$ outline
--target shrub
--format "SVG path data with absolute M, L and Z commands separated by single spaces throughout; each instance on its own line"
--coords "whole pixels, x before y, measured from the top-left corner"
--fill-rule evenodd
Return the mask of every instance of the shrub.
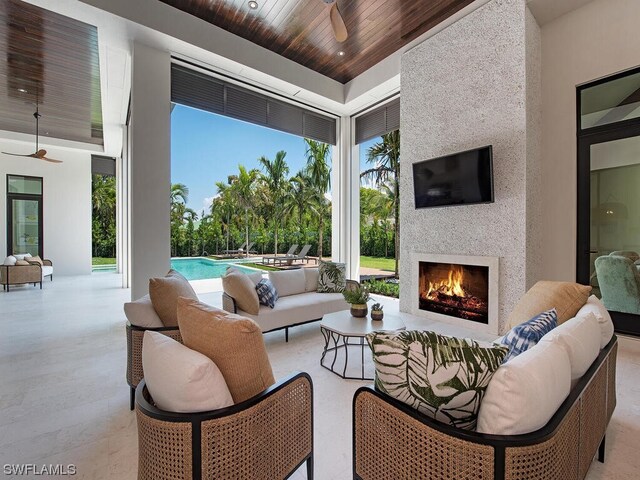
M 394 282 L 390 282 L 382 280 L 370 280 L 366 282 L 368 288 L 371 293 L 397 298 L 399 298 L 399 283 Z

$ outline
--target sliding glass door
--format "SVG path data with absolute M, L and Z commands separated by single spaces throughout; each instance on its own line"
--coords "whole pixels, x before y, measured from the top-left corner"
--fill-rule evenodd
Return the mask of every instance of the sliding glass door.
M 631 72 L 582 87 L 578 91 L 579 108 L 578 153 L 578 216 L 577 277 L 578 282 L 592 285 L 594 294 L 600 298 L 611 313 L 617 331 L 640 336 L 640 118 L 640 73 Z
M 37 177 L 28 177 L 12 175 L 7 175 L 7 254 L 22 254 L 27 253 L 44 258 L 43 252 L 42 191 L 42 179 Z

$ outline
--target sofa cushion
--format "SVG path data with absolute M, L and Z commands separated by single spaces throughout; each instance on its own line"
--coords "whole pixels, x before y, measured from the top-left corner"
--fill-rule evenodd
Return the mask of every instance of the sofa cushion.
M 275 381 L 260 328 L 255 322 L 247 318 L 232 314 L 197 301 L 180 297 L 178 304 L 178 315 L 181 335 L 185 345 L 209 357 L 219 368 L 225 379 L 235 403 L 241 402 L 254 396 L 273 385 Z
M 586 302 L 592 287 L 569 282 L 540 281 L 535 284 L 519 301 L 509 317 L 509 325 L 513 327 L 528 320 L 542 311 L 546 311 L 555 308 L 557 312 L 558 324 L 562 323 L 575 316 L 577 312 Z
M 43 280 L 46 276 L 54 274 L 53 273 L 53 267 L 51 266 L 45 265 L 41 267 L 42 275 Z
M 212 360 L 206 356 L 181 344 L 175 340 L 158 332 L 146 331 L 143 338 L 142 361 L 145 381 L 150 394 L 159 408 L 167 411 L 185 413 L 209 411 L 229 406 L 233 404 L 232 398 L 223 376 L 218 368 Z
M 538 315 L 523 323 L 514 327 L 503 337 L 495 342 L 509 347 L 509 351 L 504 360 L 506 362 L 532 347 L 540 341 L 544 335 L 557 326 L 557 314 L 555 308 Z
M 24 260 L 27 258 L 31 257 L 31 254 L 29 253 L 25 253 L 23 254 L 13 254 L 14 257 L 18 260 Z
M 18 266 L 29 266 L 30 264 L 27 260 L 21 259 L 17 259 L 15 265 Z
M 305 287 L 306 281 L 304 272 L 302 268 L 298 269 L 278 271 L 271 271 L 268 273 L 269 279 L 274 286 L 280 298 L 305 292 Z
M 266 306 L 261 306 L 258 315 L 252 315 L 242 311 L 238 311 L 239 314 L 250 318 L 256 322 L 264 332 L 307 321 L 320 319 L 325 314 L 349 309 L 349 306 L 340 293 L 325 293 L 310 292 L 306 293 L 279 298 L 273 309 Z
M 197 295 L 186 278 L 172 268 L 165 277 L 153 278 L 149 279 L 149 295 L 154 308 L 165 326 L 178 326 L 177 315 L 177 301 L 179 297 L 184 297 L 197 299 Z
M 556 343 L 563 347 L 566 351 L 568 356 L 571 368 L 571 380 L 575 381 L 582 377 L 586 372 L 598 355 L 600 350 L 601 336 L 600 328 L 597 319 L 593 313 L 587 313 L 586 315 L 573 318 L 556 328 L 544 336 L 540 342 L 549 342 Z
M 28 258 L 29 263 L 36 263 L 40 265 L 41 267 L 43 264 L 43 262 L 40 256 L 33 256 Z
M 437 420 L 460 428 L 470 430 L 475 428 L 482 397 L 493 374 L 500 367 L 508 348 L 501 346 L 482 347 L 473 340 L 442 336 L 433 332 L 413 331 L 403 331 L 396 333 L 375 332 L 367 335 L 367 341 L 372 350 L 376 373 L 375 385 L 377 389 Z
M 15 256 L 11 255 L 6 257 L 4 262 L 3 265 L 12 266 L 16 264 L 17 259 Z
M 229 266 L 226 270 L 226 274 L 231 273 L 229 272 L 234 272 L 247 275 L 256 286 L 263 278 L 263 274 L 260 272 L 254 272 L 248 273 L 238 268 L 233 266 Z
M 316 292 L 318 287 L 319 274 L 319 270 L 318 266 L 313 268 L 304 268 L 305 280 L 305 292 Z
M 346 287 L 346 263 L 326 262 L 320 262 L 317 292 L 322 293 L 342 293 Z
M 222 283 L 224 292 L 235 300 L 238 308 L 252 314 L 257 314 L 260 308 L 259 299 L 253 281 L 246 274 L 236 271 L 231 271 L 222 278 Z
M 261 305 L 265 305 L 269 307 L 273 309 L 278 299 L 278 293 L 273 285 L 269 279 L 261 279 L 259 283 L 256 286 L 256 290 Z
M 141 298 L 124 304 L 124 312 L 129 322 L 133 325 L 144 328 L 159 328 L 164 326 L 163 322 L 157 314 L 150 299 L 149 295 L 146 295 Z
M 579 310 L 576 316 L 583 316 L 589 313 L 593 313 L 598 321 L 600 328 L 601 336 L 600 349 L 604 348 L 609 342 L 613 336 L 614 332 L 614 326 L 610 315 L 608 311 L 601 301 L 595 296 L 595 295 L 591 295 L 588 299 L 586 304 Z
M 487 388 L 479 410 L 477 431 L 485 434 L 508 435 L 524 434 L 535 431 L 546 425 L 569 394 L 571 386 L 571 369 L 567 353 L 561 345 L 547 342 L 542 342 L 502 365 L 494 374 Z

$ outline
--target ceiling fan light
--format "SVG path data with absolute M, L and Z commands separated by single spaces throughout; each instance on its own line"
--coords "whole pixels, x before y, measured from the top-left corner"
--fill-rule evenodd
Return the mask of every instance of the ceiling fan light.
M 249 8 L 255 10 L 259 7 L 258 2 L 254 0 L 250 0 L 248 3 Z

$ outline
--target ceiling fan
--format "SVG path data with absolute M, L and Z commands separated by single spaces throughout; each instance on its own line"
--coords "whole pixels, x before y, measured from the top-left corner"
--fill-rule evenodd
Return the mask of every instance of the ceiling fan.
M 36 146 L 35 153 L 29 154 L 18 154 L 5 152 L 1 152 L 4 154 L 13 156 L 33 158 L 53 163 L 62 163 L 62 161 L 49 158 L 46 155 L 47 151 L 43 149 L 39 149 L 39 121 L 40 117 L 38 105 L 36 103 L 36 111 L 33 115 L 36 120 Z
M 337 41 L 341 43 L 345 41 L 348 37 L 348 34 L 345 23 L 337 5 L 337 0 L 322 0 L 327 4 L 331 5 L 329 13 L 330 20 L 334 35 Z

